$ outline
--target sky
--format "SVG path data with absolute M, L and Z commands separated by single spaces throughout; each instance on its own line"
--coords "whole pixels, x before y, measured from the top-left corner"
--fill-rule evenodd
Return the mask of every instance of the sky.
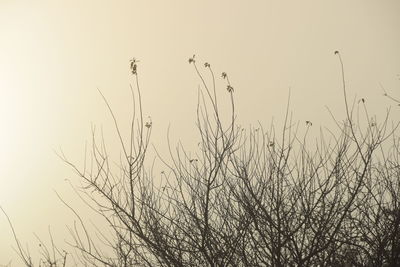
M 284 113 L 289 92 L 291 96 L 290 108 L 298 121 L 311 120 L 315 130 L 332 123 L 326 107 L 330 108 L 339 118 L 344 115 L 340 64 L 333 51 L 339 50 L 344 63 L 346 81 L 351 99 L 365 98 L 372 114 L 383 114 L 388 107 L 393 106 L 392 116 L 399 116 L 399 108 L 383 96 L 382 85 L 389 93 L 400 97 L 400 2 L 396 0 L 281 1 L 259 0 L 246 1 L 226 0 L 114 1 L 96 0 L 76 1 L 33 0 L 27 1 L 0 0 L 0 205 L 10 217 L 21 241 L 34 253 L 37 243 L 34 233 L 46 240 L 49 225 L 55 239 L 60 242 L 68 238 L 66 226 L 75 219 L 57 197 L 56 191 L 69 203 L 78 208 L 82 205 L 69 185 L 68 180 L 79 183 L 79 179 L 54 152 L 62 149 L 69 159 L 79 165 L 83 162 L 85 142 L 90 141 L 92 124 L 104 128 L 107 143 L 118 153 L 118 147 L 110 116 L 98 91 L 102 92 L 110 103 L 122 126 L 128 125 L 131 106 L 129 84 L 134 83 L 129 71 L 129 60 L 133 57 L 139 59 L 139 76 L 145 117 L 151 116 L 153 127 L 152 143 L 163 152 L 166 148 L 166 133 L 169 126 L 173 142 L 181 140 L 190 147 L 195 143 L 196 130 L 195 123 L 197 92 L 200 81 L 188 60 L 194 53 L 199 64 L 209 61 L 215 73 L 227 72 L 234 89 L 239 122 L 246 127 L 260 123 L 268 127 L 273 118 L 278 124 Z M 0 266 L 12 260 L 14 266 L 18 266 L 18 259 L 13 249 L 13 236 L 5 216 L 0 213 Z M 228 100 L 224 82 L 218 77 L 217 84 L 221 101 Z

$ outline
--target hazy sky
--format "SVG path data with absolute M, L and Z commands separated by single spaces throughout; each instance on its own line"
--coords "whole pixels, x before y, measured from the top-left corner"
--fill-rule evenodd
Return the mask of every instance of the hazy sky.
M 96 88 L 101 90 L 109 100 L 121 122 L 127 122 L 130 109 L 129 88 L 132 78 L 129 74 L 129 58 L 140 58 L 139 71 L 145 117 L 151 116 L 153 123 L 153 143 L 157 146 L 165 146 L 166 128 L 171 123 L 171 135 L 176 139 L 180 138 L 188 144 L 193 141 L 195 106 L 199 81 L 187 60 L 195 53 L 199 62 L 209 61 L 216 73 L 227 72 L 234 87 L 240 123 L 247 125 L 259 122 L 268 125 L 273 117 L 279 119 L 284 112 L 289 86 L 292 93 L 291 109 L 295 112 L 295 120 L 311 120 L 316 128 L 329 123 L 325 105 L 342 114 L 342 92 L 340 86 L 340 66 L 334 51 L 339 50 L 345 63 L 347 81 L 351 97 L 365 97 L 372 112 L 380 113 L 391 103 L 382 96 L 379 83 L 395 95 L 400 96 L 400 1 L 371 0 L 355 1 L 235 1 L 231 0 L 173 1 L 124 1 L 86 0 L 50 1 L 34 0 L 26 1 L 0 0 L 0 205 L 8 212 L 23 243 L 29 243 L 31 252 L 37 250 L 33 232 L 44 237 L 50 224 L 58 240 L 64 240 L 65 225 L 72 221 L 71 215 L 56 197 L 54 190 L 64 195 L 67 202 L 78 203 L 64 180 L 74 177 L 72 173 L 53 152 L 60 147 L 77 163 L 82 162 L 85 140 L 89 140 L 91 124 L 102 125 L 106 130 L 112 127 L 111 120 Z M 14 258 L 14 266 L 18 266 L 15 254 L 12 250 L 12 234 L 4 216 L 0 213 L 0 265 Z M 224 82 L 217 80 L 223 99 L 225 90 Z

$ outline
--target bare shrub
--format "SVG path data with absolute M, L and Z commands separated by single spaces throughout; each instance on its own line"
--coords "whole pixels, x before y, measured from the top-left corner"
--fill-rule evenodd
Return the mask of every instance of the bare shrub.
M 200 69 L 194 56 L 189 59 L 203 86 L 199 91 L 196 122 L 200 141 L 197 150 L 190 153 L 180 144 L 173 148 L 169 143 L 170 159 L 159 158 L 167 169 L 159 174 L 145 168 L 153 122 L 143 119 L 137 61 L 132 59 L 131 70 L 136 82 L 132 92 L 134 107 L 130 137 L 124 141 L 111 106 L 103 96 L 115 124 L 116 133 L 120 141 L 122 154 L 117 171 L 113 167 L 103 139 L 98 140 L 94 131 L 91 153 L 91 166 L 80 169 L 63 155 L 62 159 L 75 170 L 85 184 L 79 192 L 88 205 L 105 219 L 113 233 L 111 238 L 105 236 L 100 228 L 96 236 L 90 235 L 84 222 L 76 213 L 79 222 L 70 229 L 77 263 L 83 266 L 400 266 L 400 191 L 399 138 L 396 134 L 397 125 L 389 124 L 389 116 L 380 122 L 369 116 L 364 98 L 357 104 L 348 103 L 342 60 L 339 53 L 335 52 L 341 64 L 343 79 L 343 95 L 346 115 L 342 122 L 333 117 L 338 129 L 322 131 L 317 141 L 311 145 L 307 140 L 308 129 L 313 126 L 309 120 L 305 125 L 293 122 L 287 108 L 283 130 L 277 135 L 273 126 L 267 131 L 261 126 L 247 130 L 237 124 L 234 97 L 235 92 L 226 73 L 222 73 L 231 109 L 229 117 L 222 116 L 217 98 L 215 76 L 209 63 L 204 64 L 208 77 Z M 15 236 L 24 264 L 33 266 Z M 305 127 L 305 133 L 300 136 L 299 127 Z M 47 266 L 57 266 L 47 262 Z

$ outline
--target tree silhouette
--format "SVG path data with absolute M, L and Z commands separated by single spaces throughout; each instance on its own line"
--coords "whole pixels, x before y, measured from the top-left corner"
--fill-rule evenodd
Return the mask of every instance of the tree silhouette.
M 199 139 L 198 150 L 190 153 L 179 143 L 175 148 L 169 143 L 170 159 L 159 157 L 167 169 L 159 173 L 147 170 L 145 166 L 153 122 L 143 120 L 137 61 L 131 60 L 132 74 L 135 80 L 135 89 L 131 86 L 133 99 L 137 109 L 130 123 L 131 127 L 129 139 L 124 140 L 110 104 L 102 94 L 114 122 L 122 153 L 117 172 L 113 167 L 103 139 L 96 140 L 94 131 L 91 152 L 93 167 L 81 170 L 61 153 L 62 159 L 74 169 L 84 183 L 81 192 L 90 199 L 86 204 L 102 216 L 109 226 L 113 236 L 107 238 L 100 229 L 97 235 L 91 235 L 83 219 L 75 212 L 78 222 L 70 229 L 73 240 L 71 251 L 75 260 L 70 265 L 89 266 L 400 266 L 400 260 L 400 139 L 396 133 L 397 125 L 389 124 L 389 113 L 382 122 L 370 119 L 364 99 L 356 105 L 348 104 L 342 59 L 336 50 L 342 70 L 345 117 L 341 122 L 332 116 L 338 129 L 322 131 L 316 143 L 308 144 L 307 136 L 311 121 L 306 121 L 306 132 L 301 137 L 299 129 L 305 124 L 294 123 L 287 108 L 282 131 L 277 134 L 273 126 L 268 132 L 262 127 L 246 130 L 237 123 L 233 88 L 226 73 L 222 72 L 222 79 L 226 81 L 227 93 L 231 110 L 229 117 L 221 116 L 214 73 L 209 63 L 203 64 L 209 76 L 198 67 L 195 56 L 189 59 L 203 86 L 199 91 L 196 122 Z M 58 261 L 48 253 L 43 257 L 51 260 L 42 261 L 42 266 L 65 266 L 67 254 L 59 254 L 65 261 Z M 19 253 L 27 266 L 34 266 L 24 251 L 15 235 Z

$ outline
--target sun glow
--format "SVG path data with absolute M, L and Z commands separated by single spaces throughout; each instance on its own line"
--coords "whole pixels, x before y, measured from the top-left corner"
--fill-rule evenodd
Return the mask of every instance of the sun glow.
M 12 198 L 14 189 L 17 185 L 15 183 L 19 179 L 10 179 L 7 177 L 13 177 L 18 169 L 17 165 L 19 161 L 18 158 L 22 158 L 17 154 L 22 151 L 20 146 L 24 143 L 21 139 L 21 128 L 18 122 L 20 118 L 19 106 L 16 98 L 16 94 L 12 91 L 12 87 L 8 77 L 1 77 L 0 82 L 0 125 L 0 183 L 8 186 L 0 186 L 0 193 L 1 196 L 0 201 Z

